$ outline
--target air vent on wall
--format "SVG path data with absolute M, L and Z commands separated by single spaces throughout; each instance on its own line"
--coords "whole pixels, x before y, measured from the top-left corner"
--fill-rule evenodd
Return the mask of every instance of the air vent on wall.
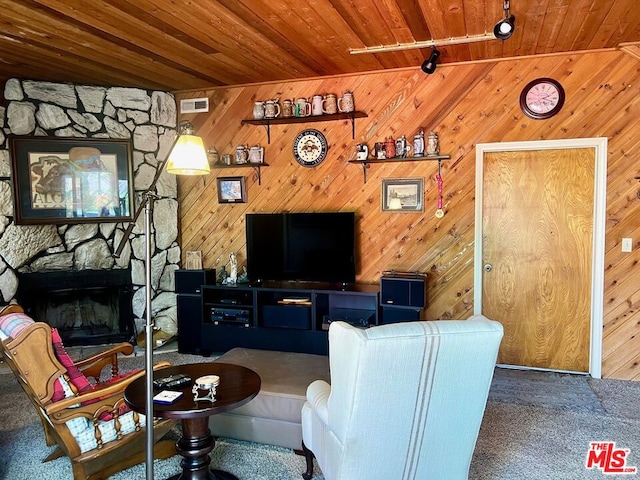
M 180 113 L 194 113 L 209 112 L 209 98 L 195 98 L 193 99 L 184 99 L 180 101 Z

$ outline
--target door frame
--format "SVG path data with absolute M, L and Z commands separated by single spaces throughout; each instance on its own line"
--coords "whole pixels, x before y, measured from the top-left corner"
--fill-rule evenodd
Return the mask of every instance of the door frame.
M 602 358 L 604 295 L 604 265 L 605 243 L 607 157 L 608 138 L 603 137 L 590 138 L 513 142 L 479 143 L 476 146 L 475 215 L 474 281 L 474 314 L 482 314 L 482 250 L 484 158 L 485 153 L 492 152 L 536 150 L 595 148 L 593 239 L 592 256 L 591 302 L 589 373 L 593 378 L 601 378 L 602 370 Z

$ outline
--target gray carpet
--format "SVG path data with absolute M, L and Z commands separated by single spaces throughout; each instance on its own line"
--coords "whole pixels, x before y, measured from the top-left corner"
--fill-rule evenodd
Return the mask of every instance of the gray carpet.
M 627 382 L 612 380 L 596 380 L 583 376 L 513 370 L 497 369 L 495 375 L 469 475 L 470 480 L 501 480 L 534 479 L 573 480 L 610 478 L 598 470 L 587 470 L 584 465 L 590 441 L 615 441 L 617 446 L 630 449 L 627 466 L 640 466 L 640 382 Z M 44 444 L 42 431 L 32 407 L 28 403 L 12 374 L 6 374 L 6 366 L 0 372 L 0 479 L 20 480 L 40 477 L 56 479 L 72 479 L 69 461 L 63 458 L 44 464 L 39 461 L 52 450 Z M 303 458 L 286 449 L 220 438 L 212 455 L 212 466 L 233 472 L 242 480 L 298 480 L 305 467 Z M 155 462 L 155 478 L 166 478 L 180 471 L 178 456 L 168 460 Z M 173 353 L 156 354 L 156 360 L 167 360 L 174 364 L 211 361 L 211 358 Z M 144 465 L 139 465 L 111 477 L 112 480 L 130 480 L 144 478 Z M 122 369 L 143 365 L 143 357 L 122 360 Z M 613 478 L 640 478 L 633 474 Z M 324 480 L 323 474 L 317 473 L 314 480 Z

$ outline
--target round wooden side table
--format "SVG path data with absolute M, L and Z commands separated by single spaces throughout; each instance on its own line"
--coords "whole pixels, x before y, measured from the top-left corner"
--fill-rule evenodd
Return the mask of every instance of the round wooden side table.
M 161 369 L 154 372 L 154 379 L 183 373 L 193 380 L 182 387 L 168 389 L 175 391 L 182 391 L 183 395 L 172 404 L 164 404 L 154 403 L 153 413 L 154 417 L 180 419 L 182 426 L 182 434 L 176 445 L 177 452 L 183 457 L 181 464 L 183 472 L 170 478 L 184 480 L 238 480 L 236 476 L 228 472 L 209 469 L 210 453 L 216 444 L 208 426 L 209 416 L 231 410 L 248 402 L 258 394 L 261 384 L 260 376 L 252 370 L 238 365 L 211 362 L 181 365 Z M 216 401 L 202 400 L 195 401 L 192 391 L 193 384 L 196 379 L 208 375 L 218 375 L 221 381 L 217 387 Z M 134 381 L 125 389 L 124 398 L 132 410 L 145 414 L 145 376 Z M 155 389 L 154 394 L 160 391 Z

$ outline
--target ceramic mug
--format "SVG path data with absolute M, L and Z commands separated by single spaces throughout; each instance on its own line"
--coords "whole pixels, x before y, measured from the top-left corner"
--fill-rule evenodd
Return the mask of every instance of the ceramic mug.
M 265 115 L 265 113 L 264 102 L 259 101 L 254 103 L 253 112 L 254 119 L 263 119 Z
M 323 113 L 323 97 L 320 95 L 314 95 L 312 99 L 312 104 L 311 115 L 315 116 L 322 115 Z
M 437 133 L 431 131 L 428 136 L 426 150 L 427 156 L 435 156 L 439 155 L 439 142 Z
M 359 160 L 366 160 L 368 156 L 369 152 L 368 147 L 366 144 L 357 144 L 356 149 L 356 159 Z
M 265 108 L 265 118 L 275 118 L 279 116 L 280 114 L 280 106 L 277 101 L 273 100 L 268 100 L 270 101 L 266 101 Z
M 241 145 L 236 148 L 236 164 L 240 165 L 241 164 L 246 164 L 248 160 L 248 147 L 245 145 Z
M 281 109 L 281 113 L 282 117 L 286 118 L 291 117 L 294 115 L 294 106 L 292 101 L 290 100 L 283 100 Z
M 394 158 L 396 155 L 396 145 L 394 140 L 392 137 L 388 137 L 384 143 L 385 158 L 389 158 L 387 159 Z
M 419 133 L 414 136 L 414 143 L 413 147 L 414 153 L 414 157 L 422 157 L 424 154 L 424 133 L 425 132 L 421 131 Z
M 207 150 L 207 154 L 208 160 L 210 165 L 214 165 L 220 162 L 220 157 L 219 153 L 215 147 L 214 145 Z
M 385 148 L 385 143 L 383 142 L 375 142 L 374 144 L 374 148 L 372 154 L 374 158 L 379 159 L 386 159 Z
M 353 95 L 350 91 L 346 91 L 341 98 L 337 99 L 337 106 L 340 112 L 346 113 L 354 111 L 354 100 Z
M 298 98 L 296 102 L 295 111 L 295 117 L 305 117 L 311 115 L 311 105 L 307 99 L 303 98 Z
M 253 146 L 249 149 L 248 158 L 249 162 L 255 164 L 259 163 L 263 163 L 264 153 L 264 148 L 258 145 L 254 146 Z
M 338 112 L 337 103 L 337 99 L 335 94 L 327 94 L 323 100 L 323 112 L 327 114 L 334 114 Z

